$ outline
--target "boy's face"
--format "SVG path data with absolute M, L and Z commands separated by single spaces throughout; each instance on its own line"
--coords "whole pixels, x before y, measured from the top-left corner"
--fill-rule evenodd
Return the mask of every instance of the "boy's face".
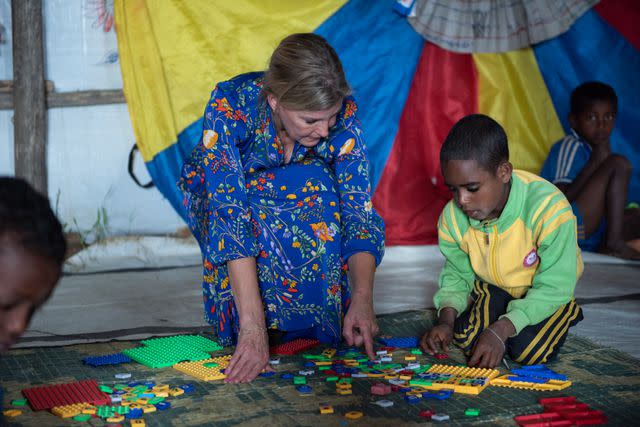
M 592 145 L 606 144 L 615 125 L 616 112 L 614 107 L 609 101 L 594 101 L 584 111 L 577 113 L 571 113 L 569 116 L 569 121 L 573 129 L 587 142 Z
M 16 244 L 13 238 L 5 236 L 0 238 L 0 353 L 7 351 L 11 345 L 15 343 L 26 329 L 33 314 L 49 297 L 60 275 L 60 269 L 56 262 L 27 250 Z
M 442 171 L 445 183 L 453 194 L 453 198 L 457 206 L 469 217 L 479 221 L 497 218 L 502 211 L 508 198 L 512 169 L 512 165 L 508 162 L 501 163 L 495 174 L 488 171 L 475 160 L 451 160 L 442 165 Z

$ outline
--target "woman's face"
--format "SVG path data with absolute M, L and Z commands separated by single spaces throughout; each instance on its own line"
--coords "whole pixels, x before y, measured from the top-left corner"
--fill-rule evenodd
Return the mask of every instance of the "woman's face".
M 277 99 L 269 94 L 268 99 L 269 104 L 274 112 L 274 115 L 279 118 L 279 126 L 284 128 L 288 137 L 306 147 L 312 147 L 318 144 L 322 138 L 328 137 L 329 129 L 335 125 L 338 114 L 342 106 L 342 102 L 338 103 L 329 109 L 317 111 L 293 110 L 287 108 L 278 103 Z

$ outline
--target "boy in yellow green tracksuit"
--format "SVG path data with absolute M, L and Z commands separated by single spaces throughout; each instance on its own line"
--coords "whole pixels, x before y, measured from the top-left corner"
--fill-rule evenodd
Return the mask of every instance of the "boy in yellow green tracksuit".
M 577 244 L 576 219 L 566 198 L 555 186 L 533 174 L 513 169 L 510 163 L 506 133 L 499 124 L 487 116 L 477 114 L 463 118 L 452 128 L 441 149 L 440 160 L 445 183 L 453 193 L 453 199 L 444 208 L 438 223 L 440 249 L 446 260 L 434 299 L 438 314 L 438 324 L 422 336 L 421 345 L 430 354 L 446 350 L 452 341 L 470 356 L 469 366 L 496 367 L 506 353 L 519 364 L 545 363 L 555 357 L 566 337 L 568 328 L 583 319 L 582 312 L 573 297 L 576 283 L 583 270 L 581 254 Z

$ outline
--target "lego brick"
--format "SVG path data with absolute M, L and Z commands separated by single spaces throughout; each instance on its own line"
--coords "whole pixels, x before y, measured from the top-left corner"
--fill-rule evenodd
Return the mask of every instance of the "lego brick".
M 432 365 L 426 373 L 421 374 L 414 380 L 412 380 L 413 385 L 432 390 L 450 390 L 461 393 L 477 395 L 489 385 L 489 381 L 494 378 L 499 374 L 498 370 L 492 369 L 470 368 L 462 366 Z
M 16 409 L 11 409 L 7 410 L 4 410 L 2 413 L 5 417 L 12 418 L 16 417 L 22 414 L 23 412 L 23 411 Z
M 465 415 L 468 416 L 479 416 L 480 412 L 479 409 L 475 408 L 467 408 L 465 411 Z
M 518 381 L 513 381 L 509 379 L 510 375 L 507 374 L 499 377 L 491 379 L 491 385 L 494 386 L 515 388 L 541 391 L 562 390 L 572 385 L 571 381 L 548 380 L 548 382 L 541 384 L 532 382 Z
M 84 380 L 84 381 L 35 387 L 22 390 L 23 395 L 29 400 L 29 404 L 34 411 L 49 409 L 58 406 L 62 406 L 80 403 L 90 403 L 96 405 L 100 405 L 109 403 L 110 399 L 108 395 L 98 389 L 98 383 L 94 380 Z
M 319 406 L 319 410 L 321 414 L 333 414 L 334 412 L 334 410 L 332 406 L 324 404 L 323 404 Z
M 53 414 L 62 418 L 69 418 L 74 417 L 81 414 L 82 410 L 86 405 L 86 403 L 76 403 L 74 404 L 51 407 L 51 411 Z
M 431 418 L 432 420 L 437 421 L 446 421 L 450 419 L 450 416 L 446 414 L 442 414 L 438 413 L 439 414 L 433 414 Z
M 14 406 L 23 406 L 27 405 L 28 401 L 27 399 L 14 399 L 11 401 L 11 405 Z
M 360 418 L 363 417 L 363 413 L 359 411 L 350 411 L 345 414 L 345 417 L 348 419 L 355 420 Z
M 179 335 L 175 336 L 147 339 L 140 342 L 147 347 L 152 347 L 157 346 L 161 348 L 170 347 L 178 347 L 183 346 L 207 352 L 212 352 L 224 349 L 218 343 L 202 336 L 194 335 Z
M 227 367 L 231 359 L 231 355 L 227 355 L 194 362 L 184 362 L 173 365 L 173 368 L 186 374 L 204 381 L 212 381 L 226 378 L 226 375 L 221 371 Z M 179 389 L 184 392 L 184 389 L 178 388 Z
M 403 348 L 414 348 L 419 345 L 419 341 L 417 337 L 379 337 L 377 340 L 386 346 L 390 347 Z
M 379 406 L 384 408 L 389 407 L 394 405 L 394 402 L 389 400 L 383 399 L 382 400 L 372 401 L 371 403 Z
M 559 427 L 570 426 L 573 424 L 567 420 L 562 418 L 558 413 L 552 412 L 538 414 L 522 415 L 514 417 L 514 421 L 521 427 L 541 427 L 545 426 L 552 427 Z
M 296 339 L 291 341 L 274 346 L 270 347 L 270 353 L 273 355 L 294 355 L 301 352 L 309 349 L 315 347 L 320 344 L 320 341 L 316 339 Z
M 113 354 L 109 354 L 100 356 L 94 356 L 86 357 L 82 359 L 83 363 L 91 366 L 96 367 L 106 365 L 116 365 L 124 363 L 128 363 L 132 361 L 132 359 L 122 353 L 117 353 Z

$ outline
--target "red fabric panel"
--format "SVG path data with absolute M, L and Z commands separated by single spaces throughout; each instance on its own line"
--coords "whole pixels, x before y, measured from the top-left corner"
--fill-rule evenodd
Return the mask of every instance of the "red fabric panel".
M 386 245 L 404 245 L 433 244 L 437 242 L 437 220 L 442 209 L 451 195 L 444 185 L 439 163 L 439 150 L 452 125 L 462 117 L 477 111 L 477 76 L 471 55 L 449 52 L 431 43 L 425 43 L 400 121 L 399 130 L 373 199 L 374 206 L 386 221 Z
M 640 2 L 637 0 L 602 0 L 593 8 L 601 17 L 618 31 L 635 47 L 640 50 L 640 31 L 638 31 L 637 26 L 640 21 Z

